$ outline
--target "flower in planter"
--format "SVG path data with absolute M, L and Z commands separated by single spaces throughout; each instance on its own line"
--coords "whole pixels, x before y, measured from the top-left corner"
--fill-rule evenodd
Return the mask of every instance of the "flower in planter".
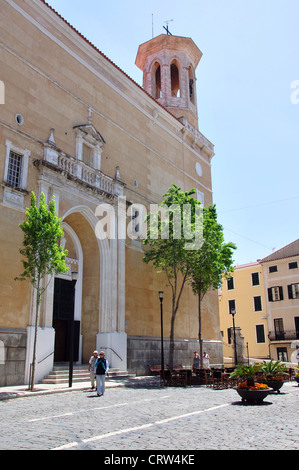
M 243 382 L 238 385 L 238 388 L 246 390 L 265 390 L 269 389 L 268 385 L 263 383 L 254 382 L 254 384 L 252 385 L 248 385 L 247 382 Z
M 267 376 L 262 378 L 262 380 L 267 381 L 279 381 L 277 382 L 281 381 L 281 382 L 285 380 L 286 379 L 282 376 L 275 376 L 269 375 Z

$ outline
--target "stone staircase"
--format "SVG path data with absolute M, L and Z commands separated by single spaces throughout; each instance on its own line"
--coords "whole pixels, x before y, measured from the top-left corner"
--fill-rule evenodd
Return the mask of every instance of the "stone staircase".
M 61 384 L 68 383 L 69 379 L 69 363 L 63 364 L 55 364 L 52 370 L 49 375 L 45 376 L 43 380 L 39 381 L 40 384 Z M 80 365 L 73 365 L 73 383 L 84 382 L 90 382 L 90 375 L 88 371 L 88 364 L 84 364 Z M 106 380 L 124 379 L 126 378 L 135 377 L 135 374 L 130 374 L 126 371 L 121 371 L 115 368 L 109 368 L 109 372 Z

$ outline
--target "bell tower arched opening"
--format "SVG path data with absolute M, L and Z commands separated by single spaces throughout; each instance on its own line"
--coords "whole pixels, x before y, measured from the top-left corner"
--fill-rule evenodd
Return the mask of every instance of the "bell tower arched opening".
M 190 65 L 188 70 L 189 86 L 189 98 L 191 102 L 191 103 L 195 104 L 195 99 L 196 95 L 195 90 L 195 74 L 193 69 L 191 65 Z
M 161 98 L 161 67 L 159 62 L 155 62 L 154 67 L 153 65 L 154 83 L 153 89 L 154 93 L 154 97 L 157 99 Z
M 179 68 L 177 60 L 175 60 L 177 59 L 173 60 L 170 66 L 171 86 L 171 96 L 174 97 L 178 97 L 178 99 L 181 95 L 180 84 L 180 79 Z

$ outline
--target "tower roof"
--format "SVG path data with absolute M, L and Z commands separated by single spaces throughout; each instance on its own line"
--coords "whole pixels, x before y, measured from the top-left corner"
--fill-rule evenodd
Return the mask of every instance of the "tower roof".
M 167 50 L 181 51 L 187 53 L 192 61 L 195 68 L 196 68 L 202 56 L 202 53 L 191 38 L 170 35 L 162 34 L 144 43 L 139 46 L 135 63 L 141 70 L 144 70 L 145 63 L 148 56 L 157 53 L 162 50 L 169 49 Z

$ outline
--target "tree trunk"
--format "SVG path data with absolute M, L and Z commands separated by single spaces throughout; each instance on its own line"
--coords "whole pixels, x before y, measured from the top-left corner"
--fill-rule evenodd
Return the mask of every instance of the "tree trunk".
M 202 331 L 202 327 L 201 308 L 201 297 L 199 293 L 198 298 L 198 322 L 199 326 L 198 337 L 199 341 L 200 357 L 200 363 L 202 369 L 203 367 L 203 350 Z
M 36 364 L 36 351 L 37 341 L 38 321 L 38 314 L 40 302 L 40 280 L 38 280 L 37 289 L 36 307 L 35 318 L 35 329 L 34 338 L 33 355 L 31 372 L 29 380 L 29 387 L 30 391 L 33 391 L 34 389 L 35 368 Z
M 174 328 L 176 312 L 175 305 L 175 295 L 172 302 L 172 315 L 171 320 L 170 337 L 169 356 L 169 363 L 168 365 L 170 370 L 174 369 L 173 368 L 173 364 L 174 348 Z
M 175 286 L 173 287 L 172 308 L 171 328 L 170 333 L 170 338 L 169 359 L 169 369 L 172 370 L 173 368 L 174 345 L 174 330 L 175 320 L 179 305 L 181 296 L 186 282 L 187 277 L 187 273 L 185 273 L 180 288 L 177 299 L 176 298 L 177 287 L 177 283 L 175 279 Z

